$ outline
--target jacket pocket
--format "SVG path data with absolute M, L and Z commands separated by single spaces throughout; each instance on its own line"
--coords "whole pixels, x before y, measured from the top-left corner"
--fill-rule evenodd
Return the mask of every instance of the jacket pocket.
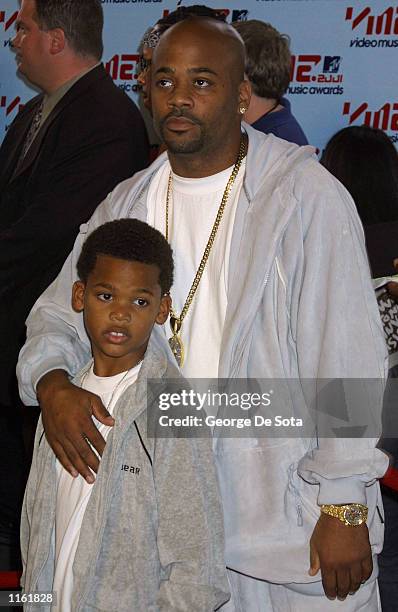
M 297 516 L 297 526 L 302 528 L 303 524 L 303 511 L 301 495 L 299 490 L 298 485 L 295 481 L 298 477 L 297 470 L 297 464 L 291 463 L 288 468 L 288 485 L 286 497 L 286 503 L 289 503 L 289 493 L 295 507 Z

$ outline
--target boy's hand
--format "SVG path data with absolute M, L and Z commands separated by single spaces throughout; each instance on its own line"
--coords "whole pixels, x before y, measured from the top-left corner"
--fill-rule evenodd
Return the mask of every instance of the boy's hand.
M 79 472 L 90 485 L 96 480 L 93 473 L 98 471 L 99 459 L 90 447 L 90 443 L 101 457 L 106 443 L 91 419 L 92 415 L 103 424 L 113 426 L 114 420 L 104 407 L 100 399 L 97 395 L 73 385 L 69 380 L 66 372 L 62 370 L 53 370 L 42 377 L 37 386 L 37 395 L 42 412 L 42 419 L 46 437 L 56 456 L 63 466 L 73 477 L 77 477 Z
M 353 593 L 359 589 L 360 585 L 370 577 L 373 569 L 373 565 L 367 525 L 364 523 L 359 526 L 346 526 L 337 518 L 322 513 L 314 529 L 310 542 L 310 567 L 309 574 L 314 577 L 320 569 L 322 576 L 322 582 L 326 596 L 331 599 L 345 599 L 347 595 Z

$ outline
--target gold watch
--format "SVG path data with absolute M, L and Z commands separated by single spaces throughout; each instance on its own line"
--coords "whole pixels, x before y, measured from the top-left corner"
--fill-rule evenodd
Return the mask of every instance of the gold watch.
M 332 516 L 337 518 L 347 526 L 358 526 L 366 522 L 368 515 L 368 510 L 367 506 L 357 503 L 350 503 L 352 504 L 340 505 L 335 505 L 331 504 L 327 505 L 321 505 L 320 509 L 322 513 Z

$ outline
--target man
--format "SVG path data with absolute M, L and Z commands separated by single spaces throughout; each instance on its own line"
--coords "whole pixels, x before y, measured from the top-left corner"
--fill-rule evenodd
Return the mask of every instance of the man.
M 116 184 L 147 165 L 148 153 L 147 136 L 141 115 L 132 101 L 114 85 L 101 66 L 103 15 L 100 0 L 22 0 L 16 24 L 17 30 L 13 43 L 19 72 L 43 92 L 27 103 L 10 127 L 0 150 L 0 275 L 1 283 L 0 332 L 2 336 L 0 402 L 0 429 L 4 443 L 0 459 L 2 467 L 0 525 L 14 532 L 18 542 L 18 499 L 23 491 L 23 464 L 15 371 L 18 353 L 25 339 L 25 319 L 36 299 L 58 274 L 78 232 L 79 225 L 88 219 L 100 202 Z
M 73 386 L 68 379 L 88 357 L 89 345 L 81 319 L 71 309 L 67 300 L 71 282 L 76 279 L 75 266 L 85 234 L 107 220 L 127 216 L 145 219 L 169 236 L 176 262 L 170 345 L 177 359 L 185 353 L 182 372 L 189 377 L 283 378 L 378 377 L 384 376 L 385 345 L 368 270 L 361 229 L 352 200 L 342 186 L 318 164 L 310 148 L 298 148 L 279 139 L 269 139 L 247 125 L 242 136 L 241 119 L 250 101 L 250 86 L 244 78 L 244 49 L 241 39 L 229 25 L 197 18 L 180 22 L 163 34 L 153 55 L 151 92 L 154 122 L 168 149 L 148 170 L 116 187 L 82 231 L 58 279 L 37 303 L 28 320 L 28 341 L 20 356 L 19 369 L 23 398 L 35 401 L 37 391 L 47 438 L 61 463 L 70 473 L 92 482 L 99 463 L 87 440 L 101 453 L 105 444 L 91 420 L 92 413 L 107 426 L 113 423 L 97 397 Z M 226 556 L 232 594 L 230 608 L 247 612 L 276 610 L 315 611 L 377 609 L 377 587 L 374 579 L 360 587 L 372 574 L 372 556 L 381 549 L 382 526 L 375 507 L 380 493 L 374 481 L 386 471 L 387 457 L 374 448 L 375 440 L 322 440 L 310 451 L 302 439 L 238 439 L 217 441 L 216 458 L 223 501 L 227 541 Z M 320 512 L 319 504 L 334 504 L 332 511 L 340 512 L 338 504 L 355 504 L 364 519 L 368 504 L 372 551 L 366 524 L 347 526 L 338 518 Z M 326 594 L 333 599 L 359 591 L 344 602 L 330 602 L 323 594 L 320 570 Z M 378 411 L 378 406 L 364 402 L 363 410 Z M 164 333 L 156 339 L 170 352 Z
M 189 6 L 181 6 L 156 22 L 154 26 L 148 28 L 143 37 L 140 44 L 140 68 L 137 80 L 140 86 L 142 99 L 144 105 L 151 113 L 150 88 L 150 67 L 154 48 L 158 43 L 161 35 L 170 27 L 176 23 L 190 17 L 207 17 L 217 19 L 225 22 L 225 15 L 216 10 L 203 5 L 191 5 Z
M 234 23 L 234 26 L 244 40 L 246 51 L 246 62 L 245 71 L 253 90 L 250 105 L 245 115 L 245 120 L 255 128 L 267 134 L 271 133 L 279 137 L 299 145 L 308 144 L 307 138 L 299 124 L 291 112 L 290 103 L 287 99 L 283 97 L 290 83 L 291 57 L 289 46 L 289 37 L 281 34 L 271 25 L 258 20 L 249 20 Z

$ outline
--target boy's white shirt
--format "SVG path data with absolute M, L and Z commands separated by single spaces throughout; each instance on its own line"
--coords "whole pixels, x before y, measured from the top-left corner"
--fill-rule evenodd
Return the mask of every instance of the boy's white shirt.
M 81 476 L 74 478 L 65 470 L 58 460 L 56 460 L 57 484 L 55 531 L 55 565 L 53 591 L 57 593 L 56 604 L 52 609 L 62 612 L 71 612 L 71 603 L 73 587 L 73 577 L 72 568 L 79 540 L 81 527 L 85 511 L 94 486 L 87 483 L 85 479 Z M 93 364 L 88 371 L 82 382 L 82 388 L 86 389 L 99 396 L 110 414 L 112 414 L 117 401 L 127 387 L 131 385 L 136 381 L 141 365 L 141 363 L 130 370 L 110 377 L 101 377 L 94 375 Z M 102 436 L 106 440 L 112 428 L 101 423 L 93 417 L 93 421 Z
M 229 270 L 229 257 L 234 220 L 245 171 L 245 159 L 235 180 L 229 197 L 199 286 L 181 328 L 181 338 L 186 352 L 182 372 L 186 378 L 217 378 L 221 344 L 227 306 L 227 282 Z M 171 292 L 175 314 L 180 315 L 205 249 L 209 237 L 227 184 L 233 168 L 233 166 L 209 177 L 196 179 L 181 177 L 173 174 L 172 190 L 169 209 L 169 241 L 172 246 L 175 266 L 174 283 Z M 165 217 L 167 188 L 170 171 L 170 165 L 167 158 L 153 178 L 149 188 L 147 200 L 147 222 L 165 235 Z M 172 336 L 169 322 L 162 327 L 168 338 Z

